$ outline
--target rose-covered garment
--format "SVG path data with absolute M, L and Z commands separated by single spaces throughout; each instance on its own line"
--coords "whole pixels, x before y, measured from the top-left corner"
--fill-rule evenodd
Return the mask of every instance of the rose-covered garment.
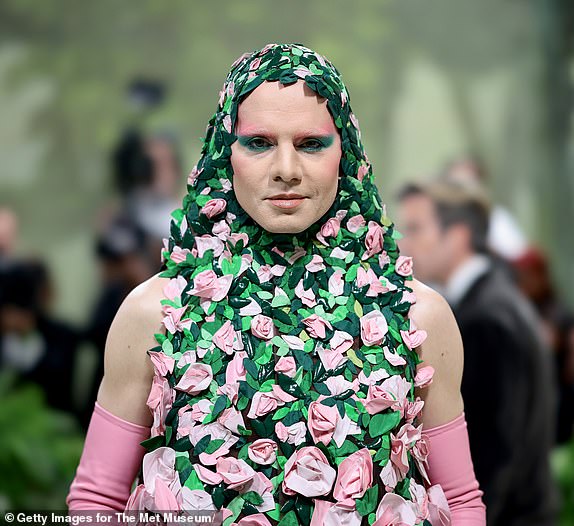
M 173 213 L 171 235 L 163 250 L 165 286 L 163 305 L 165 333 L 156 335 L 159 346 L 148 351 L 156 373 L 147 403 L 154 416 L 151 438 L 143 443 L 148 451 L 143 460 L 141 482 L 132 493 L 126 509 L 169 510 L 223 510 L 224 525 L 403 525 L 447 524 L 448 510 L 440 486 L 430 487 L 424 466 L 429 447 L 417 418 L 424 403 L 414 395 L 414 387 L 424 387 L 432 381 L 432 366 L 416 368 L 420 361 L 415 350 L 427 336 L 407 316 L 415 298 L 407 283 L 412 273 L 412 260 L 399 255 L 393 223 L 386 217 L 361 140 L 358 123 L 350 108 L 348 94 L 336 69 L 323 57 L 302 46 L 271 44 L 259 51 L 241 56 L 232 66 L 206 133 L 201 159 L 191 173 L 183 208 Z M 230 157 L 238 104 L 264 80 L 290 84 L 300 79 L 325 99 L 342 138 L 339 190 L 333 205 L 321 220 L 299 235 L 271 234 L 255 223 L 240 207 L 233 192 Z

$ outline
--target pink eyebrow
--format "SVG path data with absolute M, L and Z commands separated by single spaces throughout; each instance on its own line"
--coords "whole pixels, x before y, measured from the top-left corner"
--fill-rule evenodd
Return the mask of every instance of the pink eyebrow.
M 236 132 L 241 135 L 257 136 L 268 137 L 274 135 L 264 128 L 253 127 L 247 126 L 244 128 L 242 128 Z M 325 129 L 308 129 L 296 134 L 295 138 L 298 139 L 305 137 L 313 136 L 317 136 L 319 137 L 331 135 L 333 134 L 333 132 Z

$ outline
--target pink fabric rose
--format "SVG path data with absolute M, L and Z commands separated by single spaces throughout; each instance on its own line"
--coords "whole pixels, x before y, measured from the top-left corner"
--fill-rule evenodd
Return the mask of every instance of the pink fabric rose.
M 356 506 L 353 499 L 348 499 L 334 503 L 320 499 L 314 499 L 314 508 L 310 526 L 360 526 L 362 522 L 362 517 L 356 510 Z
M 276 384 L 272 386 L 272 392 L 263 392 L 259 391 L 254 394 L 249 412 L 247 416 L 250 418 L 256 418 L 265 415 L 288 402 L 296 400 L 295 398 L 284 391 Z
M 408 331 L 401 330 L 400 333 L 403 340 L 409 349 L 414 349 L 420 346 L 426 340 L 427 336 L 427 332 L 423 330 L 417 329 L 417 328 L 413 320 L 411 318 L 410 323 L 410 327 Z
M 152 412 L 153 416 L 153 423 L 151 429 L 151 437 L 164 434 L 165 430 L 165 419 L 172 406 L 175 397 L 175 393 L 165 378 L 157 374 L 154 374 L 150 391 L 147 399 L 146 404 Z
M 386 265 L 390 264 L 390 257 L 384 249 L 380 255 L 379 253 L 378 259 L 379 265 L 383 270 Z
M 236 434 L 239 434 L 239 426 L 245 427 L 245 424 L 242 413 L 233 407 L 229 407 L 224 410 L 217 419 L 218 422 L 231 431 Z
M 227 203 L 224 199 L 218 198 L 207 201 L 199 213 L 205 214 L 208 218 L 213 218 L 221 213 L 226 210 Z
M 211 413 L 213 407 L 213 403 L 208 399 L 204 398 L 195 403 L 191 407 L 191 414 L 193 419 L 197 422 L 202 422 L 207 415 Z
M 430 481 L 426 469 L 426 464 L 430 449 L 430 445 L 429 440 L 427 435 L 421 435 L 420 437 L 414 444 L 411 451 L 421 473 L 428 483 Z
M 413 503 L 407 501 L 399 495 L 394 493 L 386 493 L 380 502 L 376 512 L 376 519 L 372 526 L 415 526 L 417 519 Z
M 243 241 L 243 244 L 245 248 L 248 244 L 249 240 L 248 234 L 244 232 L 240 232 L 242 233 L 232 233 L 229 235 L 228 242 L 231 246 L 235 246 L 239 241 Z
M 270 439 L 259 439 L 248 445 L 248 455 L 251 460 L 257 464 L 266 465 L 272 464 L 276 459 L 276 455 L 278 447 L 277 443 Z
M 336 270 L 330 277 L 328 281 L 328 289 L 330 294 L 337 297 L 343 294 L 344 286 L 343 274 L 340 270 Z
M 363 267 L 359 267 L 357 271 L 356 283 L 357 287 L 363 287 L 369 285 L 366 295 L 370 297 L 375 297 L 379 294 L 382 294 L 389 291 L 391 289 L 381 282 L 379 278 L 374 272 L 372 268 L 367 269 L 366 271 Z
M 361 384 L 370 385 L 377 383 L 384 379 L 389 377 L 388 372 L 383 368 L 381 368 L 371 372 L 367 377 L 362 370 L 357 377 L 357 379 Z
M 207 250 L 213 250 L 213 256 L 218 257 L 222 254 L 225 248 L 224 242 L 218 237 L 205 234 L 207 235 L 199 236 L 195 237 L 195 243 L 197 250 L 197 254 L 201 259 Z
M 347 228 L 350 232 L 355 233 L 360 229 L 366 225 L 366 221 L 362 215 L 357 215 L 348 219 L 347 224 Z
M 240 308 L 239 312 L 240 316 L 254 316 L 261 313 L 262 311 L 261 307 L 257 301 L 251 298 L 250 303 Z
M 421 411 L 424 405 L 424 401 L 417 397 L 415 401 L 411 402 L 407 400 L 405 405 L 404 412 L 405 419 L 407 423 L 412 423 Z
M 187 309 L 187 306 L 185 306 L 178 308 L 168 305 L 164 305 L 163 310 L 164 314 L 166 314 L 162 321 L 163 324 L 170 333 L 173 334 L 178 331 L 183 331 L 183 329 L 190 329 L 192 323 L 191 319 L 182 320 L 183 315 Z
M 307 424 L 311 435 L 315 443 L 321 442 L 325 445 L 328 445 L 331 440 L 337 424 L 340 418 L 340 414 L 338 410 L 335 406 L 327 406 L 322 404 L 318 401 L 314 401 L 309 404 L 308 411 L 308 419 Z
M 224 241 L 227 239 L 231 232 L 230 227 L 225 220 L 220 220 L 214 224 L 212 230 L 212 234 L 221 240 Z
M 434 373 L 434 368 L 431 366 L 425 366 L 418 369 L 415 377 L 414 382 L 415 387 L 424 388 L 431 384 L 433 379 Z
M 225 297 L 230 289 L 233 278 L 233 275 L 227 275 L 220 277 L 217 276 L 213 270 L 206 270 L 197 274 L 193 279 L 194 287 L 188 294 L 197 296 L 215 301 L 219 301 Z
M 236 350 L 242 350 L 244 346 L 240 336 L 240 332 L 235 330 L 230 320 L 227 320 L 216 332 L 213 336 L 213 342 L 219 349 L 223 350 L 226 354 L 230 355 Z
M 210 494 L 203 490 L 195 489 L 197 490 L 192 490 L 186 486 L 183 486 L 181 491 L 182 503 L 182 509 L 189 511 L 206 511 L 204 510 L 216 511 L 217 509 Z
M 307 497 L 314 497 L 329 494 L 336 476 L 336 471 L 329 464 L 327 459 L 321 450 L 314 446 L 306 446 L 295 451 L 287 461 L 284 467 L 285 476 L 282 485 L 283 492 L 288 495 L 294 495 L 298 493 Z
M 412 275 L 413 269 L 413 261 L 412 257 L 404 256 L 399 256 L 395 264 L 395 269 L 398 274 L 405 277 Z
M 193 467 L 199 479 L 203 482 L 210 485 L 215 485 L 219 484 L 223 481 L 221 474 L 213 472 L 199 463 L 194 463 Z
M 386 409 L 390 408 L 394 411 L 403 410 L 407 395 L 411 387 L 411 383 L 399 375 L 394 375 L 382 382 L 382 384 L 373 384 L 369 385 L 366 399 L 363 402 L 368 413 L 372 415 L 380 412 Z
M 191 186 L 195 185 L 197 179 L 200 173 L 204 171 L 202 167 L 199 171 L 196 164 L 193 168 L 189 174 L 187 179 L 187 183 Z
M 321 348 L 319 348 L 317 352 L 322 363 L 326 370 L 331 370 L 337 368 L 341 364 L 347 360 L 347 359 L 342 353 L 338 351 Z
M 251 322 L 251 331 L 253 335 L 257 337 L 265 340 L 269 340 L 273 338 L 274 334 L 274 327 L 272 319 L 267 316 L 260 314 L 254 316 Z
M 365 242 L 366 250 L 361 259 L 367 259 L 381 252 L 383 248 L 384 236 L 384 231 L 381 225 L 373 221 L 369 221 L 367 234 L 365 238 Z
M 311 261 L 305 265 L 306 270 L 307 270 L 312 273 L 320 271 L 325 269 L 326 268 L 322 257 L 318 255 L 313 255 Z
M 451 515 L 447 499 L 441 486 L 437 484 L 430 487 L 427 491 L 429 499 L 429 521 L 431 521 L 432 525 L 443 526 L 451 526 Z
M 171 357 L 162 352 L 151 351 L 147 351 L 148 356 L 149 355 L 154 367 L 156 374 L 161 376 L 165 376 L 169 373 L 173 373 L 174 368 L 175 364 L 175 360 Z
M 281 337 L 288 345 L 290 349 L 304 350 L 304 341 L 299 338 L 299 337 L 292 335 L 282 335 Z
M 274 370 L 282 373 L 290 377 L 294 376 L 296 372 L 297 366 L 294 358 L 290 356 L 284 356 L 279 359 L 275 365 Z
M 221 475 L 222 479 L 227 485 L 228 489 L 233 489 L 243 485 L 255 477 L 256 473 L 244 460 L 231 457 L 221 457 L 217 460 L 216 467 L 217 473 Z
M 298 422 L 287 427 L 281 422 L 277 422 L 275 425 L 275 432 L 279 440 L 297 446 L 304 442 L 306 437 L 307 429 L 304 422 Z
M 143 480 L 146 491 L 154 498 L 156 509 L 161 510 L 179 510 L 179 505 L 176 496 L 180 494 L 181 486 L 178 473 L 175 470 L 175 451 L 167 447 L 161 447 L 153 451 L 144 455 L 142 468 L 143 472 Z
M 327 220 L 322 226 L 320 230 L 321 235 L 325 238 L 330 237 L 336 237 L 340 229 L 340 220 L 335 217 Z
M 201 439 L 207 435 L 211 435 L 211 440 L 223 440 L 223 442 L 215 452 L 211 453 L 204 452 L 199 455 L 199 459 L 202 464 L 210 466 L 216 464 L 218 459 L 228 454 L 231 448 L 240 438 L 233 435 L 231 431 L 218 422 L 213 422 L 208 424 L 199 424 L 193 427 L 189 436 L 190 442 L 195 446 Z
M 327 321 L 315 314 L 313 314 L 307 318 L 303 319 L 303 323 L 307 326 L 307 331 L 312 338 L 325 338 L 326 334 L 326 327 L 332 330 L 332 325 Z
M 301 279 L 295 288 L 295 295 L 300 298 L 303 304 L 308 307 L 313 307 L 317 304 L 316 300 L 316 296 L 311 288 L 306 290 L 304 289 L 303 282 Z
M 373 464 L 371 455 L 367 448 L 362 448 L 350 455 L 342 461 L 338 468 L 338 474 L 335 483 L 333 493 L 334 498 L 339 501 L 349 498 L 357 499 L 362 497 L 368 489 L 372 486 L 373 480 Z
M 344 353 L 353 346 L 354 340 L 352 336 L 348 332 L 336 330 L 333 336 L 330 341 L 330 345 L 332 350 L 340 353 Z
M 388 324 L 383 314 L 377 310 L 373 310 L 360 318 L 361 334 L 361 338 L 364 344 L 368 346 L 378 345 L 382 343 L 388 331 Z
M 415 428 L 410 424 L 405 424 L 399 431 L 396 436 L 391 432 L 391 445 L 390 458 L 386 465 L 382 469 L 380 476 L 386 487 L 392 489 L 396 487 L 397 483 L 404 479 L 409 470 L 408 451 L 416 441 L 420 439 L 422 426 Z
M 367 175 L 369 167 L 367 166 L 363 164 L 362 163 L 358 170 L 357 175 L 358 180 L 361 181 L 364 179 L 365 175 Z
M 172 301 L 181 296 L 182 291 L 187 287 L 187 281 L 181 275 L 176 278 L 170 279 L 168 283 L 163 287 L 163 291 L 166 298 Z
M 178 246 L 174 246 L 170 256 L 172 261 L 177 264 L 184 262 L 187 258 L 187 255 L 193 253 L 188 249 L 186 248 L 182 249 L 182 248 Z
M 391 365 L 395 366 L 399 366 L 404 365 L 407 363 L 405 359 L 397 353 L 395 352 L 391 352 L 389 348 L 385 346 L 384 351 L 384 356 L 385 358 Z
M 202 363 L 192 363 L 187 369 L 175 387 L 176 389 L 195 395 L 208 388 L 213 378 L 212 368 L 208 364 Z
M 225 372 L 226 376 L 226 384 L 237 384 L 241 380 L 246 380 L 246 371 L 244 367 L 244 360 L 247 356 L 247 352 L 243 351 L 235 353 L 232 359 L 228 364 Z
M 179 439 L 188 436 L 191 432 L 192 428 L 196 425 L 196 421 L 193 417 L 190 406 L 186 405 L 178 410 L 178 417 L 179 417 L 177 429 L 177 439 Z M 169 388 L 175 395 L 175 392 L 169 387 Z

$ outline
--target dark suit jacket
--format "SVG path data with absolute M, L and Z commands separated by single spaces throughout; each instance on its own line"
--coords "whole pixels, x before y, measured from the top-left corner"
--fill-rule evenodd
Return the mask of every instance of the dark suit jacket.
M 517 289 L 503 270 L 494 265 L 489 271 L 478 278 L 458 304 L 452 306 L 461 331 L 464 344 L 464 370 L 462 388 L 471 449 L 476 475 L 484 494 L 488 526 L 549 526 L 555 524 L 556 495 L 550 472 L 549 459 L 555 426 L 555 382 L 550 353 L 543 345 L 538 332 L 538 321 L 530 305 Z

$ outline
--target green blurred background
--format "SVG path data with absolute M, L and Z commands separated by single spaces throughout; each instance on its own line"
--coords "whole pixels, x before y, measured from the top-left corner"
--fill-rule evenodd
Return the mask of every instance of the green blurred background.
M 124 127 L 135 120 L 148 131 L 168 130 L 179 138 L 185 170 L 190 170 L 198 156 L 205 125 L 215 109 L 219 90 L 231 63 L 241 54 L 272 42 L 299 42 L 330 57 L 344 77 L 381 192 L 392 217 L 394 192 L 407 180 L 429 177 L 449 161 L 472 152 L 485 162 L 492 195 L 512 212 L 532 242 L 549 254 L 555 283 L 567 303 L 574 305 L 574 238 L 574 137 L 572 132 L 574 59 L 574 3 L 564 0 L 531 1 L 473 0 L 329 0 L 277 2 L 256 0 L 228 1 L 137 0 L 85 2 L 70 0 L 0 0 L 0 205 L 9 205 L 20 218 L 19 254 L 36 254 L 48 263 L 56 291 L 54 314 L 76 324 L 84 324 L 98 289 L 98 270 L 93 256 L 94 228 L 99 210 L 112 194 L 109 154 Z M 81 434 L 67 421 L 46 418 L 40 397 L 31 390 L 21 396 L 3 395 L 0 416 L 0 464 L 4 505 L 33 506 L 43 504 L 48 491 L 53 493 L 52 505 L 59 506 L 81 447 Z M 138 74 L 161 80 L 168 88 L 165 105 L 145 115 L 136 115 L 126 101 L 126 85 Z M 565 495 L 563 524 L 574 524 L 574 445 L 557 449 L 553 462 Z M 26 487 L 35 487 L 34 498 L 15 497 Z M 50 437 L 52 447 L 30 437 Z M 37 428 L 27 423 L 37 413 Z

